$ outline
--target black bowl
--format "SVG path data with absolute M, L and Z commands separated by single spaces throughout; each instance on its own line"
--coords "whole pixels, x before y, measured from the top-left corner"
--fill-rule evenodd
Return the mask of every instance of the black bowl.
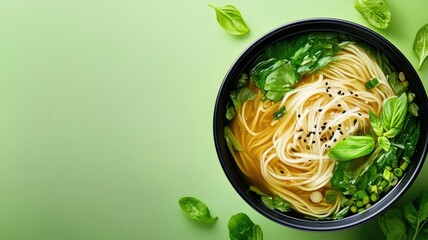
M 311 32 L 335 32 L 347 34 L 378 49 L 385 54 L 393 65 L 398 66 L 400 70 L 404 72 L 412 90 L 417 95 L 417 102 L 420 109 L 420 119 L 428 119 L 428 103 L 424 88 L 418 75 L 406 57 L 389 41 L 375 32 L 367 28 L 351 22 L 337 19 L 323 19 L 310 19 L 294 22 L 280 27 L 264 35 L 249 46 L 235 61 L 227 73 L 219 90 L 215 105 L 214 116 L 214 139 L 217 153 L 222 167 L 231 184 L 242 198 L 254 209 L 266 217 L 276 222 L 287 226 L 305 230 L 322 231 L 344 229 L 361 224 L 380 215 L 395 203 L 409 188 L 414 181 L 421 169 L 425 160 L 427 145 L 427 121 L 421 121 L 421 135 L 414 154 L 411 160 L 412 162 L 405 175 L 400 179 L 399 183 L 369 209 L 361 213 L 338 220 L 308 220 L 296 213 L 282 213 L 267 208 L 256 194 L 248 191 L 249 185 L 244 179 L 228 149 L 224 137 L 224 127 L 227 122 L 225 118 L 226 106 L 229 100 L 229 93 L 234 87 L 242 72 L 248 71 L 252 62 L 262 53 L 267 46 L 284 39 Z

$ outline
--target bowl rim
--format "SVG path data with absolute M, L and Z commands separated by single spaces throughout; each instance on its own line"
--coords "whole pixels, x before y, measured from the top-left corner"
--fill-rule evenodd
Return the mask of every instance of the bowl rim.
M 240 173 L 236 166 L 230 153 L 224 153 L 225 148 L 223 136 L 224 116 L 224 110 L 220 106 L 225 108 L 224 101 L 224 95 L 230 91 L 225 90 L 235 81 L 229 80 L 237 72 L 242 72 L 247 65 L 268 46 L 280 40 L 304 33 L 325 31 L 332 32 L 341 32 L 352 35 L 373 46 L 379 49 L 391 60 L 391 54 L 399 58 L 393 61 L 401 63 L 407 74 L 409 73 L 413 79 L 411 85 L 413 89 L 419 88 L 418 103 L 422 114 L 419 118 L 427 117 L 428 107 L 427 95 L 419 76 L 412 65 L 400 50 L 388 40 L 377 32 L 357 23 L 346 20 L 335 18 L 307 18 L 290 22 L 282 25 L 264 34 L 253 42 L 239 54 L 227 72 L 221 84 L 215 103 L 213 119 L 214 142 L 218 158 L 222 168 L 226 176 L 230 183 L 243 200 L 255 210 L 267 218 L 282 225 L 302 230 L 319 231 L 330 231 L 343 229 L 353 227 L 368 221 L 383 213 L 397 202 L 400 197 L 406 192 L 413 183 L 423 166 L 427 152 L 428 140 L 426 131 L 421 133 L 417 148 L 419 151 L 412 156 L 413 160 L 418 153 L 418 160 L 416 164 L 411 164 L 409 168 L 396 186 L 371 207 L 367 211 L 338 220 L 323 220 L 317 221 L 294 217 L 289 215 L 272 210 L 263 205 L 260 200 L 255 198 L 254 195 L 248 192 L 248 184 L 246 189 L 242 189 L 243 180 L 239 178 Z M 421 129 L 427 129 L 426 124 L 422 124 L 421 120 Z M 363 36 L 358 35 L 357 33 L 366 34 Z M 421 103 L 423 103 L 424 108 L 421 108 Z M 244 58 L 247 63 L 243 62 Z

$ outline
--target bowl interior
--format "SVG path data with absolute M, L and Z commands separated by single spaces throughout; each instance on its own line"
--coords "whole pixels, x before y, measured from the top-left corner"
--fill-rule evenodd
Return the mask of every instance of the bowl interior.
M 325 220 L 319 221 L 309 220 L 296 213 L 281 213 L 265 207 L 256 194 L 248 191 L 249 187 L 236 164 L 227 147 L 223 130 L 227 122 L 225 118 L 226 108 L 230 92 L 234 87 L 242 72 L 247 72 L 255 60 L 269 45 L 287 38 L 310 32 L 335 32 L 348 34 L 378 49 L 386 55 L 392 64 L 405 73 L 406 78 L 409 82 L 410 87 L 416 95 L 416 100 L 419 107 L 420 119 L 428 119 L 428 106 L 426 93 L 418 75 L 408 60 L 391 42 L 369 29 L 354 23 L 337 19 L 307 19 L 282 26 L 264 35 L 248 47 L 235 61 L 227 73 L 220 88 L 216 101 L 214 113 L 214 140 L 220 163 L 229 181 L 242 198 L 253 208 L 261 214 L 274 221 L 287 226 L 307 230 L 337 230 L 352 227 L 369 220 L 381 214 L 396 202 L 405 192 L 413 182 L 421 169 L 425 159 L 427 144 L 427 121 L 421 121 L 420 130 L 421 134 L 409 168 L 396 186 L 371 207 L 362 213 L 354 215 L 338 220 Z

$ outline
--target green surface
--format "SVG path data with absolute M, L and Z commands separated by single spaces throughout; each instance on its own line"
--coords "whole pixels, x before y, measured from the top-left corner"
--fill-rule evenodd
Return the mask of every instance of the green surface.
M 289 240 L 302 239 L 383 239 L 376 220 L 348 230 L 318 233 L 297 230 L 282 226 L 263 217 L 245 204 L 228 182 L 218 161 L 213 142 L 212 125 L 214 102 L 222 80 L 229 67 L 241 52 L 260 36 L 281 25 L 308 17 L 332 17 L 345 19 L 368 26 L 368 24 L 354 8 L 354 1 L 344 0 L 309 1 L 269 0 L 198 1 L 194 0 L 174 1 L 123 0 L 119 1 L 91 0 L 1 0 L 0 6 L 0 240 L 24 240 L 173 239 L 228 239 L 227 221 L 234 213 L 243 212 L 263 228 L 265 239 Z M 426 0 L 389 1 L 392 18 L 388 30 L 376 30 L 396 45 L 416 67 L 418 59 L 411 49 L 415 34 L 428 20 Z M 240 37 L 229 35 L 217 24 L 214 11 L 206 3 L 217 5 L 233 4 L 240 10 L 251 30 L 250 34 Z M 178 199 L 183 196 L 194 196 L 204 201 L 209 207 L 213 216 L 219 216 L 219 220 L 209 227 L 186 219 L 178 204 Z M 427 189 L 428 165 L 426 165 L 405 199 L 413 197 L 420 190 Z M 418 73 L 428 88 L 428 63 L 426 62 Z

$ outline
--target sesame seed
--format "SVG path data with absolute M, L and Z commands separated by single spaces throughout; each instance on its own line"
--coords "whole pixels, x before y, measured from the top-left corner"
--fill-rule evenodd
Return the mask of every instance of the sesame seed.
M 306 139 L 303 140 L 306 144 L 307 140 Z
M 324 122 L 323 125 L 327 125 L 327 122 Z
M 299 132 L 302 132 L 303 130 L 304 129 L 299 129 Z
M 296 149 L 292 148 L 291 149 L 292 152 L 296 152 Z
M 328 82 L 325 82 L 326 87 L 328 84 Z
M 337 130 L 341 130 L 341 127 L 338 127 Z
M 340 134 L 343 135 L 343 133 L 344 132 L 340 131 Z
M 301 140 L 303 138 L 300 136 L 299 135 L 298 140 Z
M 358 97 L 358 94 L 355 94 L 355 97 Z
M 302 115 L 298 114 L 298 118 L 302 117 L 300 116 Z
M 337 93 L 338 94 L 340 95 L 342 93 L 340 89 Z
M 360 116 L 362 116 L 362 114 L 360 113 L 357 114 Z
M 334 140 L 333 138 L 333 142 L 337 142 L 337 141 L 336 137 Z
M 337 104 L 338 107 L 341 107 L 341 104 Z
M 324 130 L 325 130 L 326 127 L 325 126 L 321 126 L 321 129 Z
M 329 93 L 329 97 L 332 97 L 331 93 L 330 95 Z
M 344 110 L 343 109 L 342 114 L 345 114 L 346 112 L 346 110 Z
M 323 111 L 321 110 L 323 109 L 318 109 L 319 112 Z
M 332 128 L 330 127 L 327 128 L 330 130 L 332 130 Z
M 282 170 L 279 171 L 281 172 L 279 173 L 284 174 L 284 171 Z
M 357 122 L 357 119 L 354 119 L 353 124 L 355 126 Z
M 326 92 L 329 92 L 329 89 L 327 87 Z
M 314 128 L 317 128 L 317 125 L 315 123 Z
M 338 127 L 341 127 L 341 124 L 338 124 Z
M 352 90 L 351 92 L 350 90 L 350 94 L 353 94 Z
M 312 144 L 315 144 L 316 142 L 317 141 L 312 141 Z

